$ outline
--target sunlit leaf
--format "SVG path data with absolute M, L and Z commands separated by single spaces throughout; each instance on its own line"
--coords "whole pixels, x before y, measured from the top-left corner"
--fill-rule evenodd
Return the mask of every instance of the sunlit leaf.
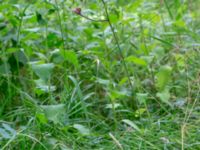
M 74 124 L 73 127 L 79 131 L 82 135 L 89 135 L 90 134 L 90 130 L 84 126 L 80 124 Z

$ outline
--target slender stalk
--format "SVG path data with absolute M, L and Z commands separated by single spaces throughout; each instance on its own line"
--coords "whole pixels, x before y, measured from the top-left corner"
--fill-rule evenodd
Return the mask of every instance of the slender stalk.
M 61 16 L 59 10 L 58 4 L 57 0 L 55 0 L 56 7 L 57 17 L 58 15 L 58 20 L 60 28 L 61 35 L 63 46 L 64 51 L 66 47 L 65 45 L 64 34 L 64 33 L 62 25 L 62 21 Z M 64 54 L 65 56 L 65 53 Z
M 120 55 L 121 56 L 123 65 L 128 78 L 129 85 L 132 90 L 134 89 L 133 84 L 132 84 L 128 69 L 127 65 L 125 61 L 125 56 L 124 58 L 123 53 L 119 43 L 119 40 L 117 34 L 116 35 L 115 30 L 110 19 L 110 17 L 108 11 L 107 6 L 104 0 L 101 0 L 103 4 L 106 16 L 106 19 L 109 24 L 110 27 L 115 41 L 117 47 L 119 51 Z M 136 100 L 136 106 L 138 109 L 138 104 Z
M 88 20 L 96 22 L 107 22 L 108 20 L 107 19 L 103 20 L 95 20 L 86 16 L 82 14 L 79 14 L 79 15 Z
M 26 11 L 29 6 L 29 3 L 23 10 L 21 15 L 20 18 L 19 26 L 17 32 L 17 39 L 16 40 L 18 49 L 20 46 L 20 38 L 22 25 L 23 21 L 23 17 Z M 19 62 L 18 58 L 16 58 L 16 62 L 18 74 L 19 76 Z

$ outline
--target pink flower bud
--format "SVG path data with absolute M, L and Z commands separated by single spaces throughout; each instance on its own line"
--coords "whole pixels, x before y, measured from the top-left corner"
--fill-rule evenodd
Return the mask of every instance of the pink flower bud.
M 76 8 L 72 11 L 75 13 L 79 15 L 81 14 L 81 8 Z

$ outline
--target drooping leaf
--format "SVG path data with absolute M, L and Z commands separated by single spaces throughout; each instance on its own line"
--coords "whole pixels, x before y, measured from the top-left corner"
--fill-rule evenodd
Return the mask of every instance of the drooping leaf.
M 128 119 L 124 119 L 121 121 L 128 125 L 134 129 L 139 132 L 141 132 L 141 131 L 137 125 L 132 121 Z

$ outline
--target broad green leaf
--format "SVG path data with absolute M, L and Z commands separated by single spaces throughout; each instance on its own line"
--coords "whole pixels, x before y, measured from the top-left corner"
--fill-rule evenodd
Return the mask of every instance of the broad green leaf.
M 137 125 L 132 121 L 128 119 L 124 119 L 121 121 L 128 125 L 134 129 L 139 132 L 141 132 L 141 131 Z
M 90 134 L 90 130 L 84 126 L 80 124 L 74 124 L 73 127 L 79 131 L 82 135 L 89 135 Z
M 54 67 L 54 64 L 50 63 L 46 64 L 33 64 L 32 67 L 33 70 L 38 77 L 45 81 L 48 81 L 50 78 L 52 71 Z
M 160 91 L 164 90 L 166 86 L 170 80 L 171 78 L 172 68 L 169 66 L 161 66 L 159 71 L 156 75 L 157 81 L 156 80 L 156 85 Z
M 58 104 L 56 105 L 42 105 L 41 108 L 42 108 L 47 119 L 54 122 L 56 124 L 61 123 L 59 122 L 63 122 L 62 121 L 63 116 L 67 113 L 66 112 L 65 104 Z
M 77 68 L 79 67 L 79 64 L 77 54 L 73 51 L 68 50 L 65 50 L 61 51 L 61 53 L 65 60 L 66 60 L 71 63 Z
M 170 102 L 169 103 L 170 97 L 170 93 L 168 89 L 163 90 L 165 91 L 159 92 L 155 95 L 159 98 L 160 98 L 161 101 L 171 106 L 172 106 Z
M 147 66 L 147 64 L 145 60 L 140 58 L 138 58 L 134 56 L 130 56 L 125 59 L 127 62 L 131 62 L 137 65 Z
M 63 56 L 61 54 L 59 49 L 56 49 L 50 53 L 51 55 L 51 60 L 55 63 L 59 63 L 57 64 L 62 63 L 65 61 L 65 60 Z

